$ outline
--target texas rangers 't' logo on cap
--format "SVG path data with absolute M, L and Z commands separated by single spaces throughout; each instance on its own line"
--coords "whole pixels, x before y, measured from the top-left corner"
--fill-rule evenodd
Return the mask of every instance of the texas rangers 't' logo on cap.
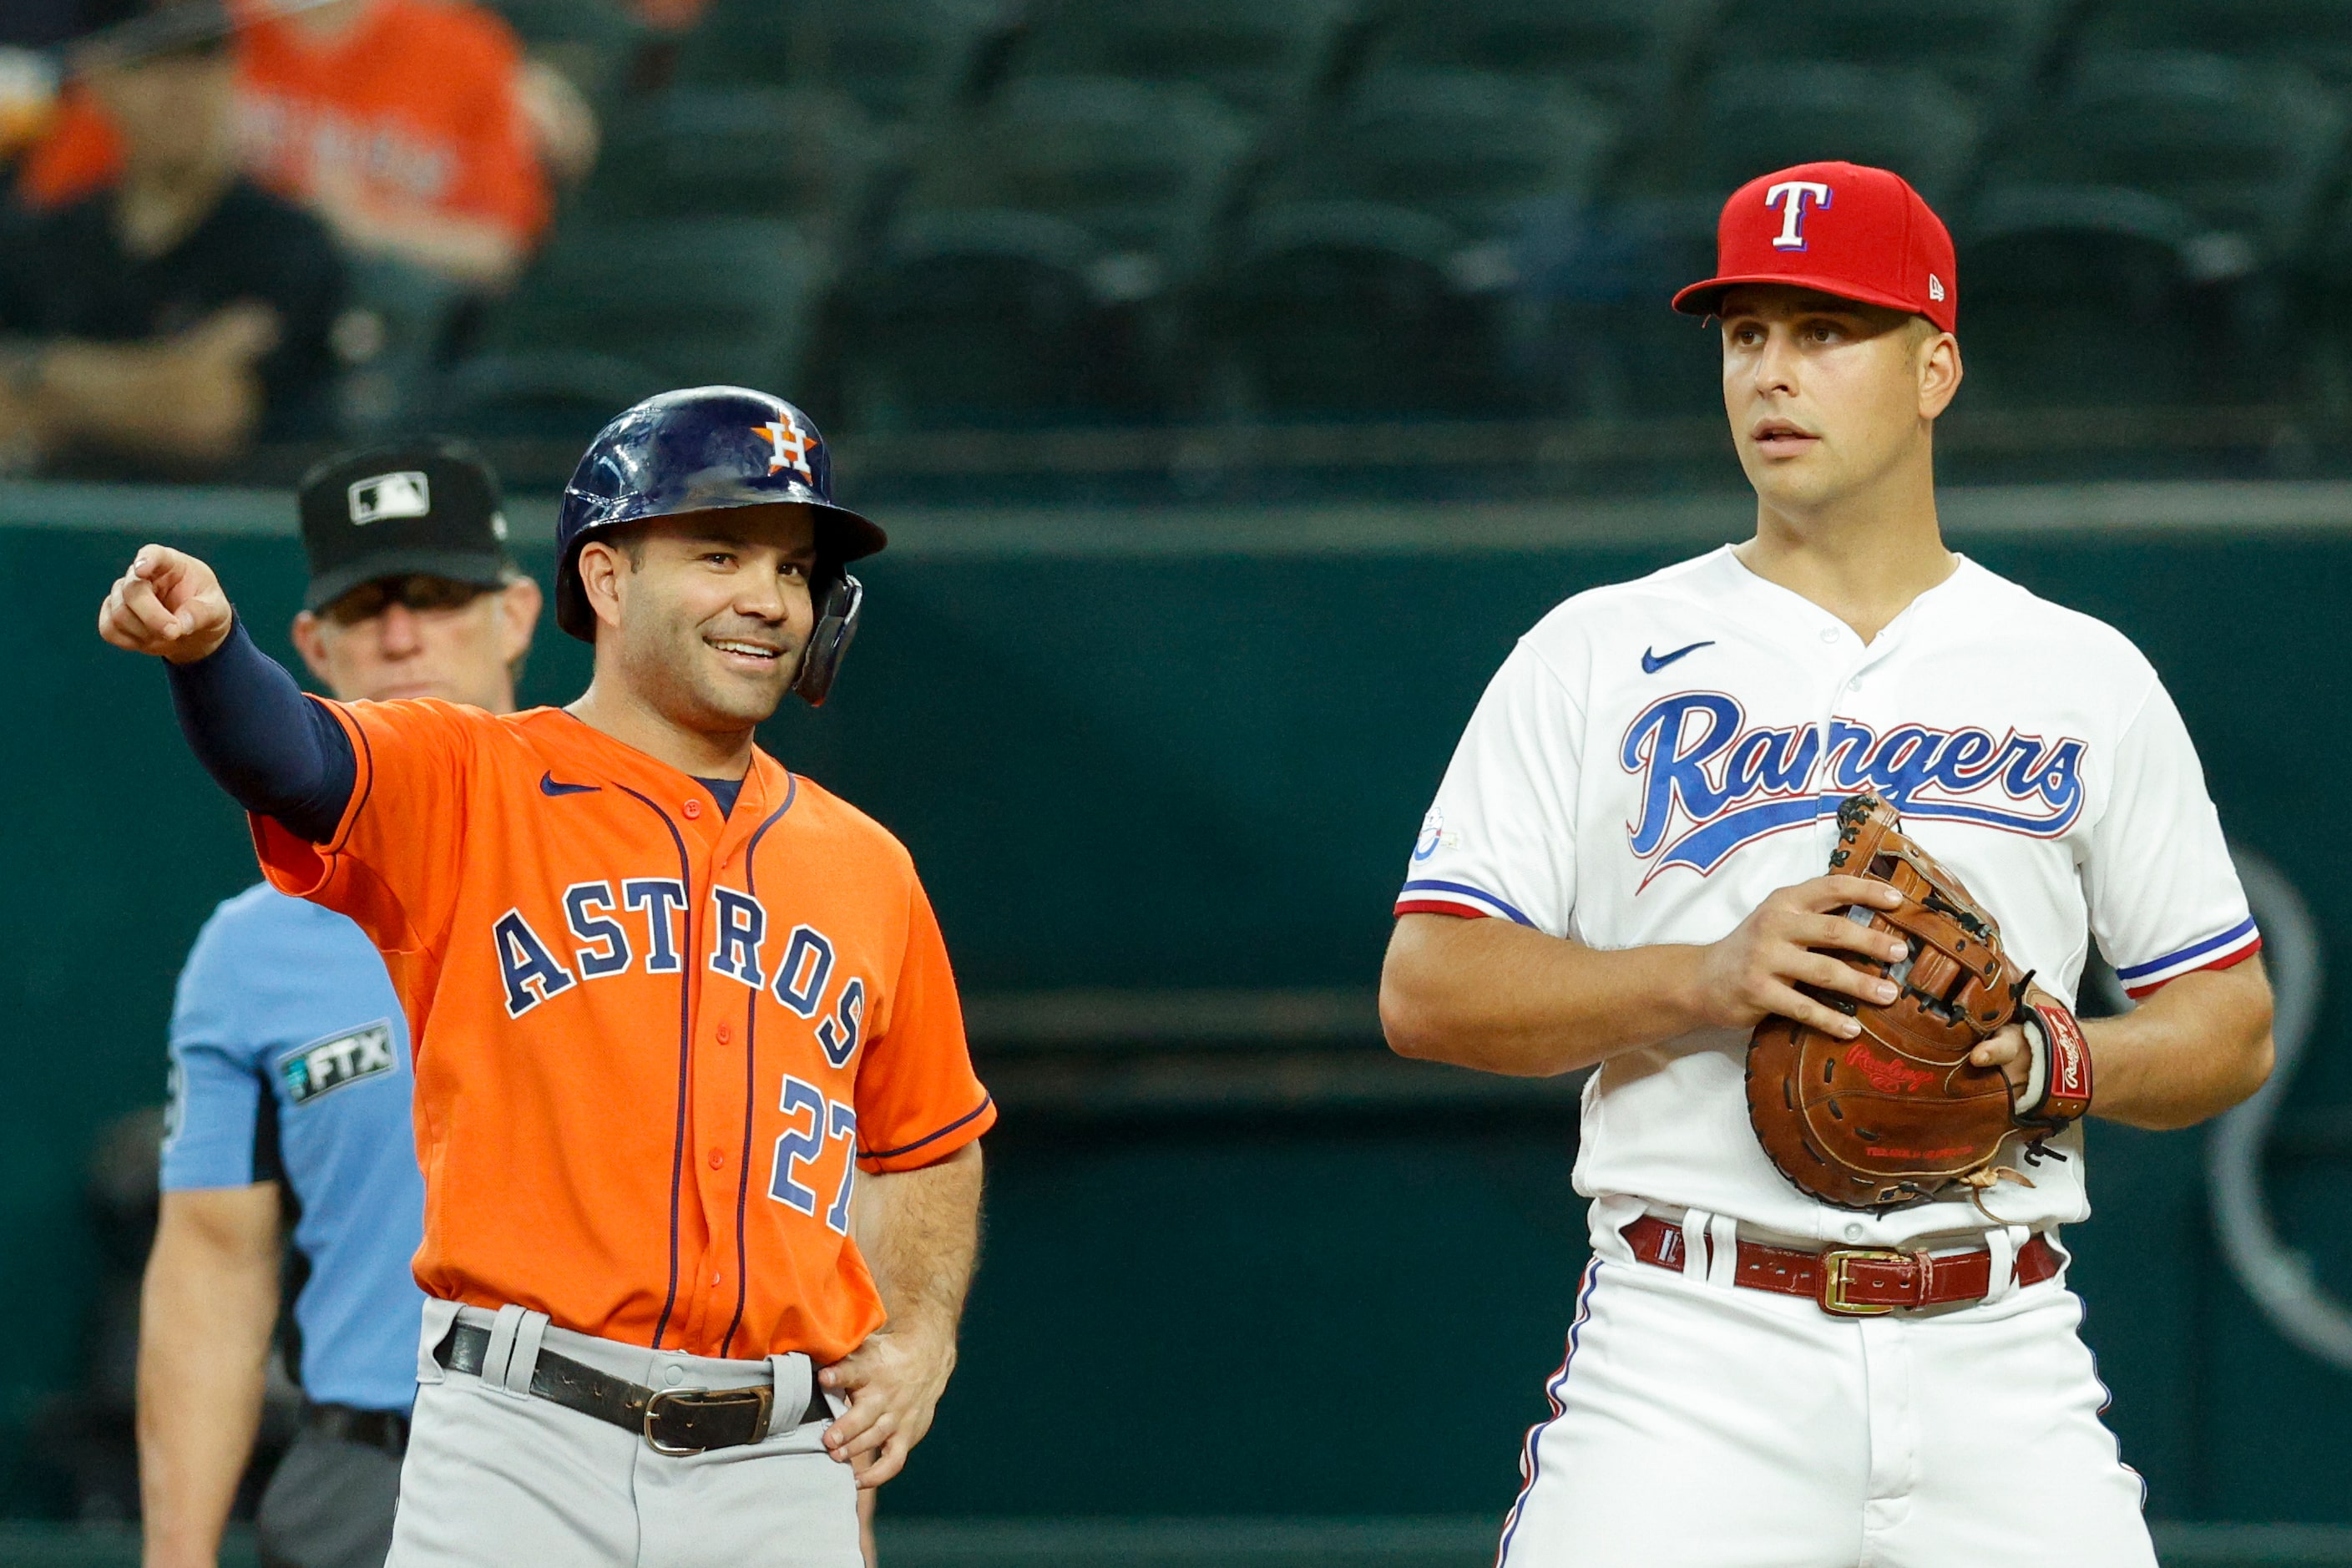
M 1782 227 L 1770 242 L 1776 249 L 1802 251 L 1806 247 L 1802 230 L 1809 200 L 1813 207 L 1828 207 L 1832 202 L 1832 187 L 1823 182 L 1790 180 L 1771 184 L 1764 194 L 1765 205 L 1780 209 L 1784 216 Z
M 1715 314 L 1726 291 L 1745 285 L 1780 285 L 1802 289 L 1925 316 L 1942 331 L 1954 331 L 1957 312 L 1954 254 L 1949 233 L 1918 193 L 1893 171 L 1841 162 L 1822 162 L 1767 173 L 1741 186 L 1726 203 L 1717 228 L 1717 274 L 1676 294 L 1675 308 L 1699 315 Z

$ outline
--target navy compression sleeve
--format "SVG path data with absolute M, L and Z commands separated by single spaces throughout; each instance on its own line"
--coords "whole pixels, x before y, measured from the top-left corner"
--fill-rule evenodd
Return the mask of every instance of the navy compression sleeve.
M 215 782 L 250 813 L 271 816 L 305 841 L 320 844 L 331 838 L 356 787 L 356 761 L 348 735 L 323 706 L 305 697 L 289 673 L 254 645 L 240 617 L 220 647 L 202 660 L 167 666 L 175 714 L 191 748 Z

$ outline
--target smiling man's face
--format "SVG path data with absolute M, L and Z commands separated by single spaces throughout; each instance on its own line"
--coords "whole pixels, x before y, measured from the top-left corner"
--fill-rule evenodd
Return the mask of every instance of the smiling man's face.
M 613 542 L 622 556 L 614 577 L 620 623 L 599 633 L 615 641 L 620 672 L 640 699 L 685 729 L 716 733 L 740 731 L 769 718 L 789 690 L 814 623 L 811 585 L 816 564 L 814 521 L 803 506 L 780 505 L 717 510 L 641 524 Z
M 1950 341 L 1922 318 L 1789 286 L 1761 285 L 1729 289 L 1720 302 L 1724 401 L 1743 469 L 1765 502 L 1808 510 L 1864 489 L 1911 454 L 1958 385 L 1957 345 L 1952 345 L 1948 375 L 1930 370 L 1939 344 Z

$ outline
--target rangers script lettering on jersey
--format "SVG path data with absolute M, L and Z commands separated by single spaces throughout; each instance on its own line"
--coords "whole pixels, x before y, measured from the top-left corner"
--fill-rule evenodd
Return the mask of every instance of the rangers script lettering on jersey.
M 273 884 L 351 916 L 383 951 L 415 1037 L 416 1142 L 427 1187 L 417 1280 L 432 1295 L 492 1309 L 518 1302 L 575 1331 L 702 1355 L 750 1359 L 793 1352 L 835 1362 L 884 1321 L 881 1300 L 849 1232 L 855 1173 L 910 1169 L 939 1160 L 985 1132 L 995 1112 L 971 1068 L 943 940 L 905 848 L 869 818 L 757 751 L 732 813 L 722 814 L 704 785 L 554 709 L 502 718 L 436 700 L 326 705 L 344 724 L 359 760 L 353 800 L 327 845 L 303 844 L 268 818 L 255 819 L 256 845 Z
M 1504 918 L 1600 949 L 1719 941 L 1775 889 L 1822 875 L 1839 799 L 1867 788 L 1894 803 L 1910 833 L 1984 900 L 2011 952 L 2045 989 L 2072 1005 L 2093 934 L 2136 995 L 2192 970 L 2242 962 L 2260 946 L 2189 735 L 2150 665 L 2120 634 L 1961 560 L 1952 577 L 1918 598 L 1868 646 L 1826 610 L 1747 571 L 1728 547 L 1645 578 L 1574 596 L 1522 638 L 1479 702 L 1416 842 L 1397 911 Z M 1576 1189 L 1592 1198 L 1596 1239 L 1644 1206 L 1718 1214 L 1794 1238 L 1895 1247 L 1921 1236 L 1982 1229 L 1985 1216 L 1959 1200 L 1867 1216 L 1819 1205 L 1773 1169 L 1748 1125 L 1742 1082 L 1747 1031 L 1706 1031 L 1610 1058 L 1587 1083 Z M 2052 1142 L 2068 1158 L 2037 1166 L 2032 1189 L 2007 1184 L 1987 1200 L 2003 1221 L 2038 1227 L 2085 1215 L 2080 1126 Z

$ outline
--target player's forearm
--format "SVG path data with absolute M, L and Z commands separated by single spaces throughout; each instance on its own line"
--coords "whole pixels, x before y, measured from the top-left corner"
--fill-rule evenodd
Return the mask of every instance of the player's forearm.
M 1685 1034 L 1704 1022 L 1691 994 L 1702 949 L 1671 945 L 1602 952 L 1501 921 L 1408 913 L 1398 920 L 1382 972 L 1380 1004 L 1385 1037 L 1399 1055 L 1514 1076 L 1552 1076 L 1594 1065 L 1614 1054 Z
M 2216 1115 L 2251 1096 L 2268 1078 L 2273 1061 L 2271 992 L 2261 961 L 2257 957 L 2226 970 L 2195 972 L 2168 983 L 2126 1016 L 2084 1023 L 2094 1069 L 2093 1113 L 2105 1118 L 2150 1129 L 2183 1128 Z
M 257 648 L 240 621 L 219 647 L 205 658 L 168 667 L 175 712 L 190 747 L 217 784 L 248 811 L 273 817 L 309 842 L 320 843 L 331 837 L 356 786 L 356 762 L 349 739 L 331 715 L 304 696 L 288 671 Z
M 937 1163 L 916 1170 L 861 1176 L 856 1186 L 854 1232 L 887 1313 L 887 1331 L 935 1337 L 951 1347 L 976 1258 L 983 1165 L 979 1145 L 973 1142 Z
M 169 1213 L 176 1194 L 170 1194 L 142 1289 L 137 1420 L 146 1568 L 211 1568 L 257 1429 L 270 1341 L 277 1315 L 278 1259 L 274 1204 L 267 1208 L 267 1225 L 247 1226 L 244 1237 L 226 1236 Z

